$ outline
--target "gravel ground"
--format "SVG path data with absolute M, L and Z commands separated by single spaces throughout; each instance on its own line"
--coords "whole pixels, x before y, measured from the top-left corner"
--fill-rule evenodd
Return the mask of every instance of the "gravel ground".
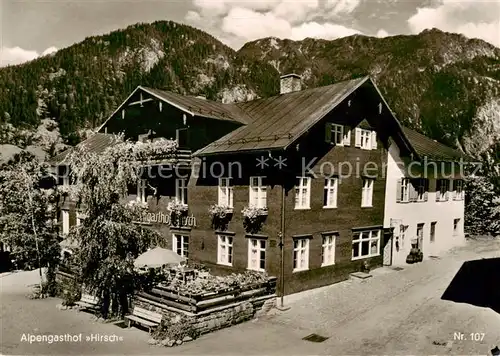
M 175 348 L 148 346 L 148 333 L 134 328 L 123 329 L 115 325 L 101 323 L 87 313 L 57 309 L 58 299 L 29 300 L 25 297 L 29 292 L 27 285 L 38 283 L 38 272 L 23 272 L 0 276 L 1 309 L 0 314 L 0 352 L 4 354 L 27 355 L 113 355 L 200 354 L 309 355 L 412 354 L 486 355 L 496 345 L 500 345 L 500 315 L 489 309 L 440 300 L 441 296 L 464 261 L 485 257 L 500 256 L 500 241 L 481 239 L 468 242 L 467 246 L 453 251 L 443 258 L 405 267 L 402 271 L 383 268 L 372 271 L 373 277 L 365 282 L 350 281 L 286 297 L 284 304 L 292 309 L 200 337 L 202 338 Z M 29 343 L 22 340 L 23 334 L 44 335 L 82 334 L 82 340 L 77 342 L 45 343 Z M 116 335 L 121 339 L 115 342 L 86 342 L 86 335 Z M 316 333 L 329 338 L 321 343 L 302 341 L 303 336 Z M 454 340 L 454 332 L 464 333 L 467 340 Z M 479 341 L 470 340 L 470 333 L 478 333 Z

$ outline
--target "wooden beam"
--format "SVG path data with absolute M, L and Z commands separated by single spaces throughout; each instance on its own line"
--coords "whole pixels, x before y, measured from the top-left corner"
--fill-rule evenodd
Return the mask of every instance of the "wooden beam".
M 138 105 L 138 104 L 142 106 L 144 102 L 145 103 L 150 101 L 154 101 L 153 100 L 152 98 L 147 98 L 149 99 L 141 99 L 141 100 L 129 103 L 128 106 L 137 105 Z

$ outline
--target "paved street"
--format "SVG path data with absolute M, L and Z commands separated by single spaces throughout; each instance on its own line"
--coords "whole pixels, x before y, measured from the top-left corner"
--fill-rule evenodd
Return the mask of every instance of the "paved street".
M 500 343 L 500 315 L 489 309 L 440 300 L 441 296 L 464 261 L 487 257 L 500 256 L 500 240 L 476 240 L 469 241 L 466 247 L 454 251 L 439 260 L 429 260 L 419 264 L 406 266 L 402 271 L 384 268 L 373 271 L 374 276 L 365 282 L 350 281 L 284 298 L 290 310 L 204 336 L 193 342 L 171 349 L 147 345 L 148 334 L 138 329 L 123 329 L 117 326 L 95 321 L 93 316 L 71 310 L 56 310 L 59 299 L 30 300 L 25 297 L 29 290 L 26 285 L 36 283 L 39 275 L 35 272 L 24 272 L 0 276 L 1 300 L 1 327 L 0 350 L 2 354 L 100 355 L 123 354 L 250 354 L 301 355 L 320 354 L 325 355 L 358 354 L 447 354 L 452 355 L 489 354 L 489 350 Z M 43 343 L 29 343 L 21 341 L 22 334 L 82 334 L 82 341 L 49 344 Z M 113 342 L 85 342 L 85 337 L 93 334 L 122 336 L 122 341 Z M 321 343 L 312 343 L 301 339 L 313 332 L 329 338 Z M 467 340 L 454 340 L 454 332 L 462 332 Z M 478 341 L 470 340 L 470 333 L 477 333 Z

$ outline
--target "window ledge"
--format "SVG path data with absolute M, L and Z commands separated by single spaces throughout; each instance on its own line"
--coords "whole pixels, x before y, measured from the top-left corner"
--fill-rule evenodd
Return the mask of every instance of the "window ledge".
M 361 206 L 361 208 L 373 208 L 373 205 L 367 205 L 365 206 Z
M 232 263 L 229 263 L 217 262 L 218 266 L 219 265 L 230 267 L 233 267 Z
M 334 262 L 332 263 L 321 264 L 321 268 L 322 267 L 334 266 L 336 264 Z
M 312 208 L 308 207 L 294 207 L 294 210 L 309 210 Z
M 248 268 L 247 266 L 247 270 L 250 271 L 261 272 L 265 272 L 265 269 L 258 269 Z
M 337 206 L 323 206 L 323 209 L 337 209 Z
M 310 269 L 308 268 L 301 268 L 299 269 L 293 269 L 292 273 L 302 272 L 307 271 Z
M 380 253 L 378 254 L 371 255 L 358 257 L 354 257 L 350 260 L 353 261 L 360 260 L 370 258 L 376 257 L 380 256 Z

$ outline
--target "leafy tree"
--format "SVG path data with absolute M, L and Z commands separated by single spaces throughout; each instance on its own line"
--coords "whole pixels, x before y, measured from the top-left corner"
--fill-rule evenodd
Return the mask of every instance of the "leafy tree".
M 79 277 L 87 290 L 100 298 L 102 315 L 107 318 L 110 310 L 113 315 L 124 315 L 128 310 L 128 299 L 139 286 L 139 280 L 133 265 L 135 258 L 158 240 L 158 233 L 134 223 L 144 213 L 145 205 L 127 203 L 128 186 L 136 183 L 142 172 L 137 169 L 138 163 L 156 154 L 167 155 L 174 153 L 176 146 L 175 141 L 162 140 L 151 143 L 139 143 L 123 142 L 123 137 L 116 137 L 116 142 L 99 155 L 86 152 L 84 146 L 70 153 L 68 160 L 73 181 L 79 182 L 67 191 L 71 197 L 75 199 L 85 218 L 79 228 L 71 234 L 79 246 L 75 254 L 75 260 L 79 267 Z
M 55 270 L 59 262 L 60 252 L 57 235 L 57 228 L 54 223 L 55 213 L 54 204 L 57 200 L 54 190 L 44 188 L 44 181 L 50 176 L 48 166 L 38 161 L 36 157 L 27 152 L 23 151 L 9 162 L 0 167 L 0 237 L 3 243 L 11 247 L 11 253 L 21 268 L 39 268 L 41 283 L 43 285 L 42 267 L 48 267 L 47 274 L 47 282 L 48 292 L 52 294 L 55 280 Z

